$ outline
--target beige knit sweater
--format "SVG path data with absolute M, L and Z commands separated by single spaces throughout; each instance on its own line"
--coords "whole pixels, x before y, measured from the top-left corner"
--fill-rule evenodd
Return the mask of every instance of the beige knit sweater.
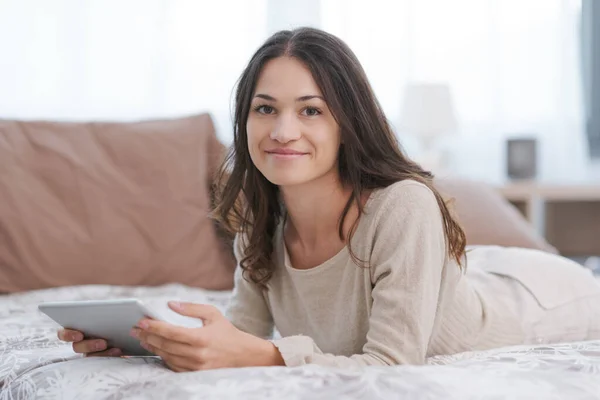
M 409 180 L 372 192 L 352 241 L 354 251 L 361 260 L 370 260 L 371 268 L 363 268 L 353 263 L 347 247 L 319 266 L 306 270 L 294 269 L 289 260 L 280 225 L 275 236 L 275 250 L 276 270 L 265 292 L 243 278 L 239 267 L 236 272 L 235 290 L 227 315 L 238 329 L 265 338 L 271 338 L 274 326 L 283 338 L 273 340 L 288 366 L 314 363 L 327 366 L 354 367 L 370 365 L 421 364 L 430 356 L 523 343 L 524 333 L 510 296 L 515 284 L 505 277 L 468 266 L 466 276 L 447 254 L 441 213 L 433 193 L 424 185 Z M 239 259 L 243 251 L 243 240 L 236 239 L 236 255 Z

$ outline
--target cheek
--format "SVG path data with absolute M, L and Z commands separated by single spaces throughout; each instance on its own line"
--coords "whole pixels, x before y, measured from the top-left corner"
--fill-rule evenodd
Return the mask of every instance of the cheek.
M 268 137 L 268 131 L 261 122 L 256 120 L 256 119 L 249 117 L 247 122 L 246 127 L 248 146 L 249 151 L 252 158 L 254 159 L 259 152 L 259 146 L 262 140 L 266 137 Z
M 335 163 L 338 157 L 340 144 L 339 134 L 337 134 L 335 130 L 328 129 L 323 131 L 321 135 L 316 135 L 313 142 L 317 152 L 317 158 L 323 162 L 329 164 Z

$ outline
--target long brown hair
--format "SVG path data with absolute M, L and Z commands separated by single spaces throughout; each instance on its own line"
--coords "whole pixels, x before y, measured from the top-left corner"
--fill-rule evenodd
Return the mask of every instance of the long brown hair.
M 449 255 L 461 264 L 466 242 L 465 234 L 450 212 L 442 197 L 432 184 L 433 175 L 405 156 L 371 88 L 365 73 L 355 55 L 342 40 L 321 30 L 308 28 L 276 32 L 256 51 L 239 79 L 235 96 L 234 133 L 233 145 L 221 168 L 216 185 L 216 206 L 213 214 L 231 234 L 236 233 L 247 238 L 240 264 L 246 278 L 264 287 L 272 275 L 275 267 L 272 257 L 275 230 L 285 214 L 280 203 L 277 186 L 268 181 L 254 165 L 248 149 L 246 125 L 257 81 L 263 67 L 268 61 L 281 56 L 293 57 L 306 65 L 311 72 L 340 128 L 343 143 L 340 147 L 338 158 L 339 173 L 342 185 L 351 188 L 352 192 L 340 218 L 339 236 L 347 245 L 354 260 L 359 261 L 349 245 L 359 220 L 354 223 L 347 238 L 343 234 L 344 221 L 354 202 L 362 215 L 361 194 L 407 179 L 415 180 L 427 186 L 434 193 L 441 211 Z

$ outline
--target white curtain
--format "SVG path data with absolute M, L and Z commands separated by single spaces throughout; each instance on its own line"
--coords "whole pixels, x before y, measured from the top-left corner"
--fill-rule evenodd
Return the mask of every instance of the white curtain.
M 172 117 L 205 111 L 211 112 L 215 118 L 219 134 L 225 142 L 231 140 L 230 102 L 234 85 L 250 56 L 267 36 L 267 0 L 230 0 L 208 1 L 186 0 L 0 0 L 0 118 L 84 120 L 92 119 L 113 120 Z
M 453 93 L 460 123 L 458 135 L 444 138 L 444 145 L 450 150 L 452 167 L 468 175 L 488 180 L 501 180 L 505 173 L 504 140 L 509 137 L 532 136 L 539 138 L 542 179 L 571 181 L 585 175 L 587 153 L 584 140 L 580 59 L 580 0 L 369 0 L 322 0 L 322 27 L 344 39 L 356 53 L 367 72 L 376 93 L 392 123 L 399 127 L 403 85 L 411 81 L 448 82 Z M 400 133 L 400 137 L 408 152 L 418 152 L 418 147 L 411 136 Z
M 404 84 L 410 81 L 446 81 L 451 85 L 459 115 L 459 134 L 445 138 L 444 144 L 452 153 L 457 171 L 490 179 L 503 175 L 504 138 L 522 133 L 535 135 L 541 140 L 542 170 L 550 171 L 554 177 L 575 175 L 574 169 L 583 167 L 584 154 L 579 47 L 580 0 L 210 0 L 0 0 L 0 118 L 87 120 L 128 120 L 177 116 L 204 111 L 213 113 L 220 138 L 227 143 L 231 140 L 231 101 L 235 82 L 253 52 L 273 30 L 308 24 L 326 29 L 344 39 L 358 55 L 390 120 L 397 126 Z M 412 137 L 399 133 L 408 151 L 416 149 Z

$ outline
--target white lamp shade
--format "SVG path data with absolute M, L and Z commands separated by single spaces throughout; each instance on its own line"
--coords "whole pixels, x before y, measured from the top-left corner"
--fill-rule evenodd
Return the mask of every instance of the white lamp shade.
M 400 123 L 401 127 L 410 133 L 425 137 L 432 137 L 455 131 L 457 127 L 457 122 L 454 107 L 450 90 L 448 85 L 436 83 L 412 83 L 405 87 L 403 104 Z

